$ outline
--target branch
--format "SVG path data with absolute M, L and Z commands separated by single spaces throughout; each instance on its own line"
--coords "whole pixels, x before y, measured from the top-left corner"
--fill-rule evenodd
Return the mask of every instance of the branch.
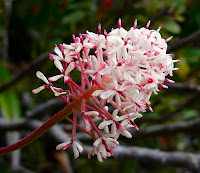
M 175 51 L 182 48 L 186 46 L 192 42 L 196 40 L 200 37 L 200 29 L 198 30 L 192 34 L 187 37 L 184 38 L 180 40 L 175 41 L 173 45 L 169 46 L 167 50 L 168 53 L 171 52 Z
M 175 83 L 173 84 L 167 84 L 169 87 L 169 89 L 170 91 L 181 92 L 182 94 L 183 90 L 185 92 L 191 91 L 200 92 L 200 85 L 191 83 L 190 84 L 186 83 Z
M 55 110 L 59 110 L 63 108 L 66 104 L 63 100 L 57 98 L 53 98 L 46 102 L 38 105 L 36 107 L 34 110 L 30 110 L 25 113 L 25 116 L 28 118 L 40 118 L 42 117 L 40 116 L 45 114 L 54 112 Z
M 135 138 L 140 137 L 146 137 L 159 135 L 164 134 L 171 134 L 179 132 L 197 132 L 200 128 L 200 119 L 196 119 L 196 120 L 185 121 L 171 124 L 165 125 L 158 125 L 150 127 L 146 127 L 145 129 L 139 129 L 141 130 L 133 133 L 136 135 Z M 0 121 L 0 130 L 1 132 L 6 131 L 15 131 L 30 130 L 34 130 L 39 127 L 43 124 L 43 122 L 36 120 L 30 120 L 25 118 L 17 121 L 9 122 Z M 76 137 L 82 141 L 86 140 L 83 138 L 87 138 L 86 142 L 90 137 L 84 133 L 78 133 L 77 132 Z M 62 129 L 66 125 L 55 125 L 56 128 L 58 128 Z M 49 134 L 52 133 L 50 129 Z M 51 130 L 54 131 L 56 130 Z M 86 137 L 88 136 L 89 138 Z
M 199 173 L 200 167 L 200 155 L 198 154 L 194 154 L 183 152 L 168 152 L 160 151 L 156 149 L 150 149 L 139 147 L 127 147 L 118 146 L 114 151 L 113 149 L 114 157 L 119 160 L 130 159 L 135 159 L 139 161 L 156 164 L 166 165 L 168 166 L 185 167 L 190 169 L 194 171 Z M 93 148 L 94 147 L 84 146 L 84 150 L 82 154 L 86 156 Z
M 115 157 L 114 155 L 114 157 L 120 160 L 129 159 L 135 159 L 139 161 L 157 164 L 173 166 L 180 167 L 185 167 L 197 172 L 200 168 L 200 155 L 182 152 L 165 152 L 154 149 L 150 149 L 139 147 L 125 147 L 119 146 L 118 148 L 114 150 Z M 200 128 L 200 120 L 194 120 L 196 121 L 182 122 L 171 125 L 167 125 L 148 128 L 147 129 L 142 131 L 142 132 L 144 136 L 153 135 L 159 134 L 164 132 L 169 133 L 188 130 L 196 130 Z M 0 126 L 0 130 L 8 130 L 21 129 L 23 128 L 18 126 L 23 126 L 30 129 L 38 127 L 38 126 L 42 123 L 36 120 L 32 120 L 34 121 L 29 121 L 29 125 L 25 125 L 28 123 L 26 122 L 21 122 L 23 121 L 16 123 L 1 123 Z M 58 142 L 60 142 L 67 141 L 69 138 L 63 130 L 57 125 L 56 125 L 48 132 L 49 136 Z M 87 156 L 87 154 L 94 148 L 86 145 L 82 145 L 84 146 L 84 150 L 82 154 L 83 155 Z M 71 154 L 73 152 L 70 147 L 70 150 Z
M 183 152 L 165 152 L 154 149 L 149 149 L 138 147 L 119 147 L 115 150 L 114 151 L 115 157 L 119 159 L 119 160 L 123 160 L 124 158 L 129 159 L 135 159 L 139 161 L 150 163 L 165 165 L 180 167 L 186 167 L 194 171 L 199 172 L 200 166 L 200 155 L 196 154 L 187 153 Z
M 185 102 L 178 105 L 177 110 L 176 108 L 173 112 L 162 115 L 163 116 L 158 118 L 154 118 L 147 116 L 143 117 L 140 121 L 139 119 L 138 121 L 140 124 L 141 120 L 144 121 L 152 123 L 160 123 L 164 122 L 168 120 L 170 120 L 176 117 L 180 111 L 181 111 L 185 108 L 187 107 L 188 108 L 194 105 L 192 104 L 197 101 L 198 101 L 198 99 L 200 96 L 200 92 L 195 95 L 189 97 L 188 100 L 185 101 Z
M 150 127 L 146 127 L 146 128 L 135 133 L 136 135 L 136 137 L 145 137 L 158 135 L 165 134 L 173 134 L 179 132 L 186 132 L 184 133 L 191 132 L 198 132 L 199 129 L 200 131 L 200 119 L 194 119 L 196 120 L 185 121 L 171 124 L 165 125 L 159 125 Z
M 37 59 L 33 61 L 29 64 L 26 66 L 25 67 L 22 71 L 18 73 L 9 81 L 3 84 L 0 88 L 0 93 L 8 89 L 21 79 L 27 74 L 27 72 L 31 70 L 35 67 L 36 67 L 36 65 L 46 60 L 47 60 L 47 59 L 49 55 L 49 53 L 44 53 L 40 55 Z

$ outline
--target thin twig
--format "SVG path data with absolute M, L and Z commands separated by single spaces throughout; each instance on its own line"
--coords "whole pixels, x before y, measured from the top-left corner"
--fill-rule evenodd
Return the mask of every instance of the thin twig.
M 185 92 L 191 91 L 200 92 L 200 85 L 192 83 L 176 83 L 172 84 L 167 84 L 169 87 L 169 91 L 181 92 L 182 94 L 183 90 Z
M 192 34 L 187 37 L 184 38 L 179 40 L 175 41 L 173 45 L 169 46 L 167 50 L 168 53 L 171 52 L 175 51 L 182 48 L 195 41 L 199 38 L 200 38 L 200 29 L 198 30 Z
M 21 79 L 27 74 L 27 72 L 31 70 L 35 67 L 36 67 L 36 65 L 48 59 L 48 57 L 49 53 L 44 53 L 40 55 L 37 59 L 33 61 L 29 64 L 26 66 L 25 67 L 22 71 L 18 73 L 9 81 L 4 84 L 0 87 L 0 93 L 8 89 Z
M 56 98 L 54 98 L 44 103 L 42 103 L 36 106 L 34 110 L 30 110 L 25 113 L 25 116 L 28 118 L 33 118 L 31 119 L 35 118 L 33 119 L 41 118 L 42 115 L 54 112 L 55 110 L 59 110 L 63 108 L 63 107 L 67 105 L 66 104 L 63 100 Z
M 158 118 L 154 118 L 147 116 L 143 117 L 142 120 L 143 121 L 149 122 L 152 123 L 160 123 L 165 122 L 165 121 L 174 119 L 178 114 L 181 111 L 185 108 L 187 107 L 188 108 L 194 105 L 193 104 L 193 103 L 198 101 L 199 96 L 200 98 L 200 93 L 198 93 L 198 94 L 190 96 L 184 103 L 178 105 L 177 109 L 176 109 L 172 112 L 170 114 L 170 112 L 163 115 L 161 115 L 163 116 Z
M 189 133 L 192 132 L 198 132 L 200 129 L 200 119 L 196 119 L 194 120 L 179 122 L 171 124 L 166 124 L 158 125 L 150 127 L 146 127 L 145 129 L 141 129 L 141 130 L 136 132 L 135 134 L 138 135 L 135 137 L 145 137 L 152 136 L 150 137 L 157 135 L 169 134 L 173 134 L 179 132 Z

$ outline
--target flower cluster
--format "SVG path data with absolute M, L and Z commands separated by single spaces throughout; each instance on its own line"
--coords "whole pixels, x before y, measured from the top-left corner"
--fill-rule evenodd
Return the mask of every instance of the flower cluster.
M 153 111 L 150 105 L 150 98 L 152 93 L 158 94 L 159 88 L 169 88 L 162 82 L 175 82 L 165 77 L 168 75 L 173 76 L 173 70 L 177 70 L 174 66 L 174 62 L 178 62 L 178 60 L 172 60 L 172 54 L 167 54 L 167 43 L 172 37 L 165 40 L 161 36 L 159 32 L 162 26 L 155 30 L 149 30 L 150 20 L 145 27 L 137 29 L 137 21 L 136 19 L 132 28 L 128 31 L 121 26 L 121 21 L 119 18 L 118 28 L 112 30 L 108 34 L 105 30 L 101 35 L 101 25 L 99 24 L 97 34 L 87 31 L 87 34 L 80 34 L 78 38 L 73 35 L 73 43 L 68 45 L 64 43 L 60 45 L 60 49 L 55 44 L 55 54 L 50 54 L 49 58 L 53 61 L 55 65 L 61 73 L 47 79 L 41 72 L 37 72 L 37 77 L 44 81 L 46 84 L 34 90 L 33 93 L 37 93 L 44 89 L 52 90 L 54 94 L 62 99 L 73 108 L 73 120 L 69 119 L 67 120 L 73 124 L 72 137 L 71 142 L 65 142 L 57 146 L 57 149 L 67 149 L 71 144 L 73 147 L 75 158 L 79 157 L 79 153 L 83 150 L 82 146 L 75 141 L 75 133 L 77 127 L 90 135 L 95 139 L 94 148 L 89 154 L 89 156 L 96 154 L 99 162 L 113 155 L 112 150 L 119 145 L 118 139 L 120 135 L 131 138 L 132 136 L 128 129 L 132 127 L 138 130 L 138 128 L 134 122 L 136 118 L 142 117 L 141 112 L 145 112 L 147 108 L 151 111 Z M 72 79 L 70 74 L 73 70 L 77 70 L 81 72 L 81 86 L 78 86 Z M 52 83 L 61 78 L 65 79 L 64 81 L 68 86 L 68 90 L 55 87 Z M 79 111 L 85 126 L 83 128 L 77 124 L 77 113 Z

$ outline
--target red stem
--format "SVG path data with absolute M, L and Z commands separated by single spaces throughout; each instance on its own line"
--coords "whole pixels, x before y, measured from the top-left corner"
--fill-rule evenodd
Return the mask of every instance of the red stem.
M 5 147 L 0 148 L 0 156 L 16 150 L 24 147 L 38 138 L 43 134 L 46 132 L 53 126 L 62 120 L 67 116 L 69 116 L 72 112 L 72 106 L 70 105 L 68 105 L 52 117 L 47 121 L 40 127 L 27 136 L 16 143 L 13 144 Z

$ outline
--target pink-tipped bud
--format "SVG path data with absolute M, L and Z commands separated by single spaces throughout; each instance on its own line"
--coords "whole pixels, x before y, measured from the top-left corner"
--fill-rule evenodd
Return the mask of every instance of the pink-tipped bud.
M 146 105 L 151 112 L 153 112 L 153 110 L 150 105 L 151 104 L 147 104 L 146 102 Z
M 171 60 L 174 62 L 180 62 L 180 60 Z
M 99 22 L 98 29 L 98 35 L 102 34 L 101 33 L 101 24 Z
M 49 54 L 49 59 L 54 60 L 54 56 L 56 55 L 52 54 Z
M 74 34 L 72 35 L 73 41 L 75 43 L 76 38 Z
M 160 25 L 157 30 L 158 33 L 161 29 L 163 27 L 161 26 L 163 25 Z
M 135 19 L 133 27 L 133 29 L 136 29 L 137 25 L 137 19 Z
M 179 70 L 179 68 L 174 68 L 171 70 Z
M 87 38 L 89 38 L 89 35 L 87 34 L 82 34 L 82 37 Z
M 168 89 L 168 86 L 161 84 L 159 84 L 157 85 L 163 88 Z
M 170 41 L 173 37 L 174 36 L 171 36 L 164 41 L 166 42 Z
M 176 82 L 167 78 L 165 78 L 165 82 L 174 83 Z
M 129 120 L 132 125 L 133 125 L 135 129 L 139 131 L 139 129 L 135 123 L 133 121 Z
M 143 112 L 147 112 L 146 111 L 142 106 L 135 102 L 134 102 Z
M 62 44 L 59 45 L 61 49 L 67 49 L 65 48 L 67 47 Z
M 108 32 L 104 29 L 104 35 L 107 40 L 107 36 L 108 36 L 110 35 L 106 33 Z
M 82 34 L 79 34 L 80 39 L 82 44 L 83 44 L 83 39 Z
M 120 30 L 121 26 L 121 18 L 119 18 L 118 23 L 118 27 Z
M 145 28 L 148 29 L 150 25 L 150 20 L 149 20 Z

